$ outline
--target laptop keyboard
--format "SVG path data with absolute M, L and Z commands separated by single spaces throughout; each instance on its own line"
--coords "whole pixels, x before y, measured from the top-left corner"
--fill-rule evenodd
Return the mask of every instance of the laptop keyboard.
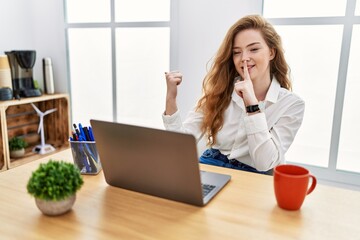
M 202 184 L 203 196 L 204 197 L 208 195 L 216 186 L 214 185 L 206 184 Z

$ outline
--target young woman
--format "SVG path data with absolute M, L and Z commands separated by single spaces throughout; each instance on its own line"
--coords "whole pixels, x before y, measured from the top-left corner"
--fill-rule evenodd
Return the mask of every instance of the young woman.
M 201 163 L 260 173 L 269 173 L 276 166 L 285 162 L 284 156 L 294 139 L 303 119 L 305 105 L 303 100 L 291 91 L 291 83 L 289 79 L 289 69 L 285 59 L 280 37 L 271 24 L 262 17 L 257 15 L 250 15 L 240 19 L 229 29 L 215 57 L 211 68 L 203 80 L 203 94 L 193 111 L 189 113 L 187 119 L 182 123 L 176 101 L 177 87 L 182 81 L 182 75 L 179 71 L 165 73 L 167 85 L 166 107 L 163 117 L 164 125 L 167 130 L 180 131 L 193 134 L 199 141 L 204 135 L 207 139 L 207 149 L 200 158 Z

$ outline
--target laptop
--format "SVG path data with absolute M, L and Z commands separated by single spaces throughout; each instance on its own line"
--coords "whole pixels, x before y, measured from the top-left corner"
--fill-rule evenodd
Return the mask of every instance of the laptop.
M 229 181 L 232 176 L 206 171 L 200 171 L 197 152 L 196 140 L 193 135 L 145 127 L 91 119 L 90 121 L 95 139 L 106 182 L 112 186 L 126 189 L 159 197 L 199 206 L 205 206 Z

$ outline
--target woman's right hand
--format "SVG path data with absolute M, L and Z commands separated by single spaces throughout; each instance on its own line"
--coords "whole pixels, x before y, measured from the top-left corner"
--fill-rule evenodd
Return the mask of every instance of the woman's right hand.
M 167 115 L 171 115 L 177 111 L 176 96 L 177 98 L 177 87 L 182 81 L 182 74 L 178 71 L 173 71 L 169 72 L 165 72 L 166 82 L 167 86 L 166 103 L 166 107 L 165 114 Z

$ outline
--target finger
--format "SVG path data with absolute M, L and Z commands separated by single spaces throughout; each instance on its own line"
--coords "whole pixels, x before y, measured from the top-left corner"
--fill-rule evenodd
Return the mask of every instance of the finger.
M 177 84 L 175 85 L 179 85 L 182 81 L 182 74 L 178 71 L 173 71 L 169 72 L 164 73 L 166 74 L 166 78 L 169 83 L 172 83 L 170 82 Z
M 172 71 L 168 72 L 165 72 L 165 76 L 168 77 L 182 77 L 182 73 L 181 75 L 180 71 Z
M 235 92 L 240 96 L 242 95 L 242 91 L 244 82 L 239 80 L 237 80 L 234 85 Z
M 250 77 L 247 66 L 247 61 L 244 61 L 243 64 L 244 77 L 246 80 L 250 80 Z
M 168 74 L 176 73 L 179 73 L 181 71 L 177 70 L 172 70 L 174 71 L 165 72 L 166 76 Z
M 172 74 L 168 73 L 170 74 L 166 75 L 166 78 L 171 79 L 178 79 L 176 78 L 181 79 L 182 78 L 182 74 L 180 73 L 170 73 Z
M 235 91 L 242 99 L 243 97 L 242 91 L 241 88 L 242 90 L 242 85 L 240 85 L 244 82 L 240 82 L 240 81 L 236 83 L 235 84 Z
M 182 77 L 180 76 L 176 77 L 173 77 L 171 80 L 177 84 L 175 85 L 179 85 L 182 81 Z

